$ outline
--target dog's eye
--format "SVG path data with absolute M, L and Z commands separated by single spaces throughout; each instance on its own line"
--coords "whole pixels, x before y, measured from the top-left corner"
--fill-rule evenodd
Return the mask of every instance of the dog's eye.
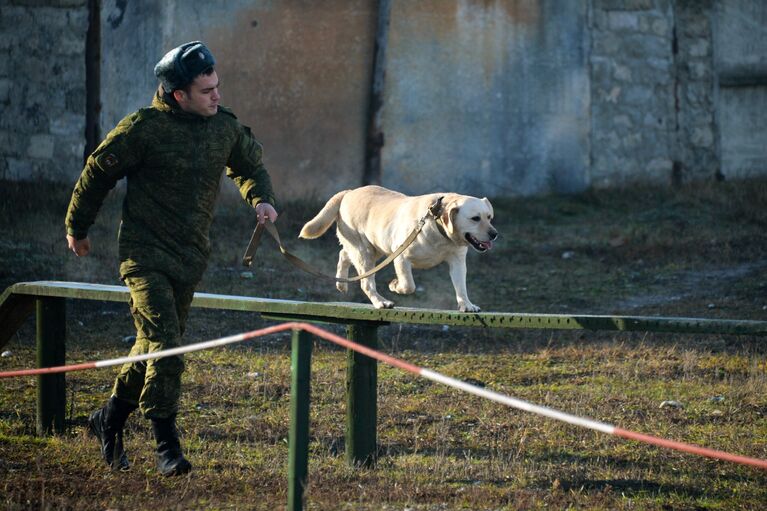
M 475 216 L 471 218 L 472 221 L 479 222 L 481 219 L 481 217 L 479 216 Z

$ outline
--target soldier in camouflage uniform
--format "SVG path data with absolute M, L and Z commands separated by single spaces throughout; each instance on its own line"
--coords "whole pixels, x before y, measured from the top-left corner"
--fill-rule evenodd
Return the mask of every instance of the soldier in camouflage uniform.
M 197 41 L 179 46 L 167 53 L 154 69 L 161 83 L 151 105 L 123 118 L 89 158 L 74 189 L 65 221 L 69 248 L 81 257 L 91 250 L 87 234 L 107 193 L 124 177 L 128 181 L 119 234 L 120 276 L 130 290 L 130 308 L 138 334 L 130 355 L 149 353 L 179 346 L 195 288 L 206 267 L 210 250 L 208 235 L 222 171 L 236 183 L 244 199 L 255 208 L 259 222 L 276 220 L 275 202 L 268 173 L 262 163 L 262 147 L 228 109 L 219 106 L 218 77 L 214 69 L 215 60 L 206 46 Z M 112 395 L 105 406 L 92 414 L 88 425 L 99 441 L 104 460 L 114 469 L 128 470 L 129 463 L 123 447 L 123 429 L 129 414 L 137 408 L 151 421 L 157 444 L 156 454 L 159 471 L 166 476 L 187 473 L 192 467 L 182 454 L 176 426 L 183 358 L 177 356 L 124 365 L 116 378 Z

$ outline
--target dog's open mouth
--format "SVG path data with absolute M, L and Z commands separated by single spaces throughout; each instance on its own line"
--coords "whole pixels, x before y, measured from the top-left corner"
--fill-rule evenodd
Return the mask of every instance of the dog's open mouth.
M 481 241 L 469 233 L 465 233 L 465 238 L 474 249 L 479 252 L 484 252 L 491 249 L 493 246 L 493 241 L 490 240 L 486 241 Z

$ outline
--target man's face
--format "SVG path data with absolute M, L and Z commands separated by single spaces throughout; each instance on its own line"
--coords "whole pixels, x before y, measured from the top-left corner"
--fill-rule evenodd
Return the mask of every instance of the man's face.
M 216 72 L 214 71 L 209 75 L 200 75 L 189 85 L 189 92 L 182 90 L 178 90 L 174 91 L 174 96 L 182 110 L 202 116 L 207 117 L 217 114 L 220 99 L 220 95 L 218 90 L 219 80 Z

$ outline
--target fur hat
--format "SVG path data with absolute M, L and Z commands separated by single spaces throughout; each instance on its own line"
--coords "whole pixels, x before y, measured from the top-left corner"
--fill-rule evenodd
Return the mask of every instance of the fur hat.
M 215 60 L 209 49 L 201 41 L 193 41 L 181 45 L 169 51 L 154 67 L 154 71 L 166 92 L 170 93 L 186 86 L 207 69 L 215 65 Z

